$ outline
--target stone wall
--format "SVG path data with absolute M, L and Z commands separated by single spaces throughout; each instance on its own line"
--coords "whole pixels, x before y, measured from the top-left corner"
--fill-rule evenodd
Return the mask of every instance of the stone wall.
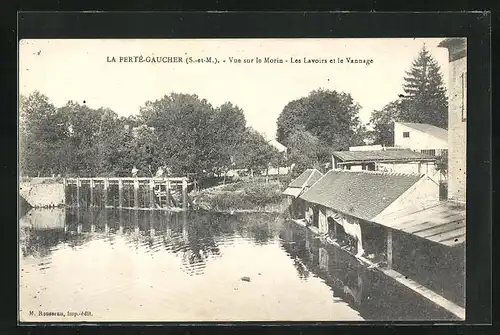
M 466 201 L 466 150 L 467 120 L 466 99 L 466 80 L 467 60 L 466 56 L 450 62 L 449 94 L 448 133 L 449 150 L 448 153 L 448 197 L 453 200 Z
M 33 208 L 25 215 L 20 218 L 20 228 L 29 227 L 37 229 L 60 229 L 64 228 L 66 216 L 65 208 Z
M 19 195 L 27 201 L 31 206 L 36 208 L 43 207 L 51 207 L 60 206 L 65 204 L 65 191 L 63 183 L 39 183 L 35 181 L 31 181 L 29 182 L 21 182 L 19 188 Z

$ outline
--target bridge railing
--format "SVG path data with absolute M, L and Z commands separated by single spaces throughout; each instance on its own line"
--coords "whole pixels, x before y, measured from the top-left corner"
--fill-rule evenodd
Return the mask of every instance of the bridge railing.
M 143 209 L 179 209 L 186 210 L 188 205 L 188 197 L 187 193 L 188 185 L 193 185 L 187 177 L 81 177 L 75 178 L 65 178 L 64 183 L 67 194 L 70 193 L 71 199 L 69 202 L 77 207 L 103 205 L 109 207 Z M 130 192 L 130 187 L 133 187 L 133 201 L 129 199 L 129 206 L 124 206 L 124 187 L 126 186 Z M 117 201 L 113 201 L 113 205 L 109 205 L 109 197 L 114 192 L 116 196 L 116 186 L 118 186 L 118 197 Z M 138 195 L 140 194 L 144 195 L 144 199 Z M 82 192 L 83 185 L 85 190 Z M 113 192 L 110 186 L 113 186 Z

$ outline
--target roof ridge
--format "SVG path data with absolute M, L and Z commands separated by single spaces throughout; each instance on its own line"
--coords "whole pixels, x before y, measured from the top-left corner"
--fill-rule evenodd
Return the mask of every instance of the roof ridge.
M 371 174 L 382 175 L 403 176 L 414 177 L 418 176 L 421 177 L 425 176 L 425 174 L 409 172 L 401 172 L 389 171 L 385 171 L 375 170 L 377 171 L 369 170 L 355 170 L 341 169 L 335 168 L 337 169 L 332 169 L 328 171 L 328 173 L 331 171 L 335 171 L 351 173 L 360 173 Z
M 314 174 L 314 170 L 317 170 L 313 168 L 312 170 L 311 168 L 311 172 L 305 182 L 303 183 L 301 188 L 305 188 L 307 185 L 309 181 Z

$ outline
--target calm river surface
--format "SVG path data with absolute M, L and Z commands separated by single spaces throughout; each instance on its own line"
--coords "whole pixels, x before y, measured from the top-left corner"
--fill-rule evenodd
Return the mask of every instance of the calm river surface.
M 100 209 L 88 210 L 64 209 L 54 210 L 31 210 L 20 221 L 20 321 L 78 322 L 109 321 L 349 321 L 376 320 L 432 320 L 455 319 L 450 314 L 381 274 L 360 266 L 355 259 L 339 249 L 323 243 L 307 230 L 276 215 L 254 214 L 225 215 L 202 212 L 173 213 L 125 210 Z

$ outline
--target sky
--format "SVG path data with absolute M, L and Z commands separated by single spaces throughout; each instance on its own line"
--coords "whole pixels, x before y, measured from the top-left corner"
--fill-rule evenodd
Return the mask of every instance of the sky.
M 424 43 L 441 68 L 446 87 L 448 79 L 448 50 L 436 46 L 445 38 L 338 39 L 171 39 L 79 39 L 21 40 L 19 46 L 19 94 L 26 95 L 37 90 L 49 97 L 52 103 L 59 107 L 71 100 L 86 104 L 92 108 L 106 107 L 123 116 L 137 114 L 146 101 L 154 101 L 171 92 L 195 94 L 206 99 L 215 107 L 229 101 L 243 109 L 248 124 L 269 138 L 275 138 L 277 118 L 287 103 L 308 95 L 311 91 L 322 88 L 351 94 L 355 102 L 360 104 L 360 118 L 363 123 L 369 122 L 371 113 L 397 98 L 401 93 L 405 75 Z M 124 62 L 134 56 L 151 57 L 178 57 L 182 62 Z M 217 58 L 218 63 L 186 63 L 189 56 L 193 59 L 208 57 Z M 282 59 L 284 63 L 264 63 L 265 57 Z M 349 63 L 347 58 L 370 61 L 362 63 Z M 323 59 L 327 63 L 311 63 L 309 59 Z M 241 63 L 231 63 L 230 58 L 241 59 Z M 253 60 L 253 63 L 244 63 L 244 59 Z M 292 63 L 292 58 L 302 62 Z M 262 59 L 258 64 L 256 58 Z

